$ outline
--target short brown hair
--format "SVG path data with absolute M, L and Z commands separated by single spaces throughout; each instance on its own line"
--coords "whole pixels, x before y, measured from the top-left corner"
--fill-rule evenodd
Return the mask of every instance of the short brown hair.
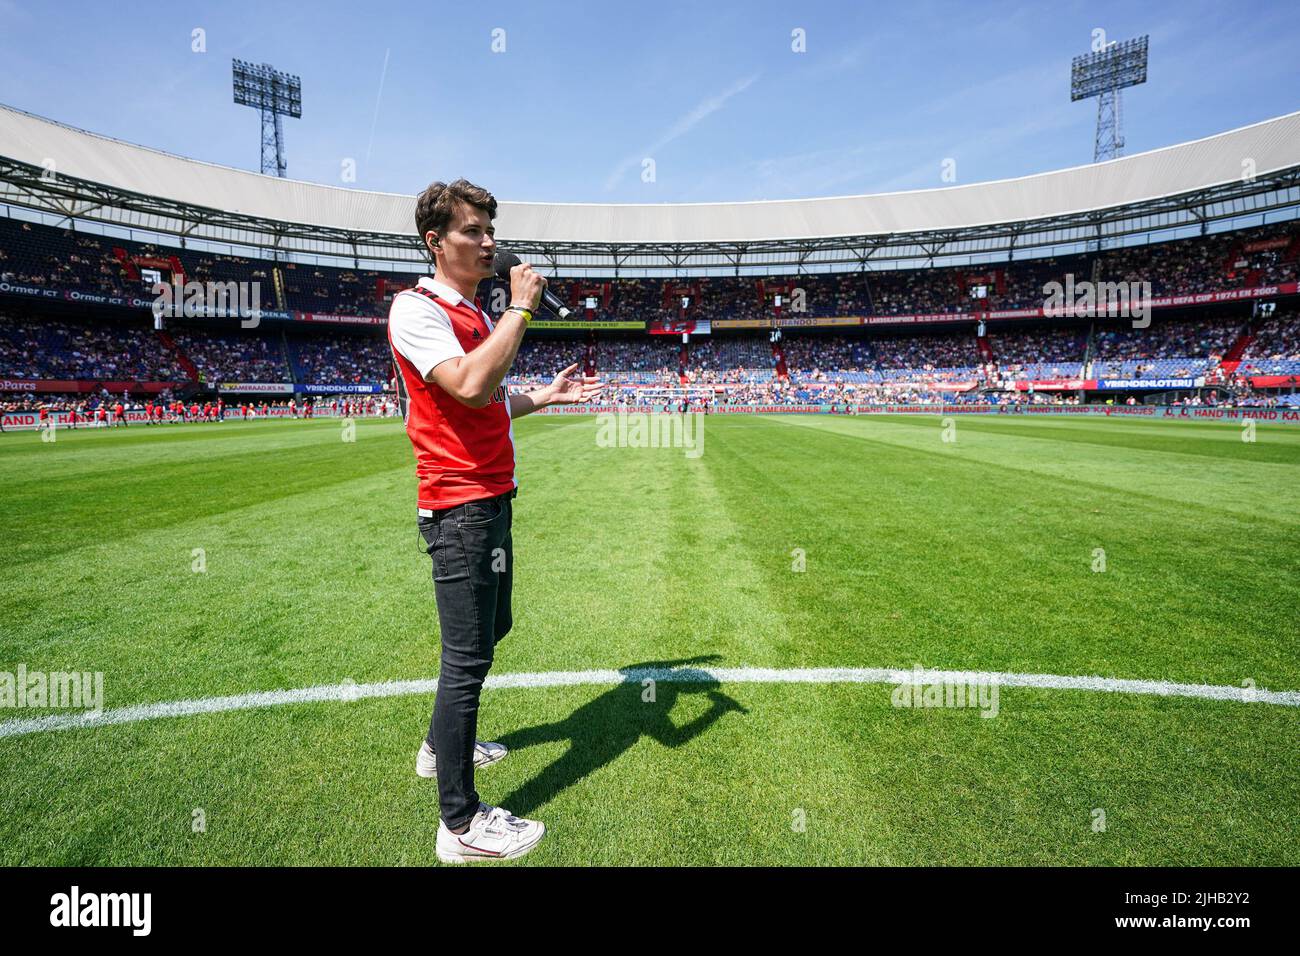
M 489 219 L 494 219 L 497 211 L 497 202 L 492 194 L 485 189 L 460 178 L 448 184 L 438 181 L 429 185 L 418 197 L 415 216 L 416 226 L 422 242 L 431 230 L 442 236 L 451 223 L 459 204 L 465 203 L 488 213 Z

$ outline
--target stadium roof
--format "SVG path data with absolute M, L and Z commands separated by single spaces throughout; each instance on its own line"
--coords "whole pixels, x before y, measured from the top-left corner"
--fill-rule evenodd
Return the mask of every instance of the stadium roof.
M 887 245 L 894 255 L 949 255 L 952 244 L 984 236 L 1021 248 L 1043 244 L 1042 225 L 1051 224 L 1050 233 L 1082 225 L 1099 234 L 1110 224 L 1162 211 L 1184 210 L 1188 222 L 1217 218 L 1205 204 L 1281 190 L 1264 208 L 1295 203 L 1300 163 L 1300 111 L 1211 137 L 1105 162 L 1007 180 L 897 193 L 796 200 L 689 204 L 579 204 L 501 201 L 497 235 L 515 248 L 539 250 L 557 264 L 572 257 L 626 263 L 649 256 L 666 257 L 661 268 L 708 260 L 739 265 L 744 254 L 763 250 L 796 253 L 799 264 L 871 258 Z M 0 200 L 177 234 L 338 255 L 419 258 L 421 251 L 413 227 L 414 197 L 287 180 L 197 161 L 103 137 L 0 105 Z

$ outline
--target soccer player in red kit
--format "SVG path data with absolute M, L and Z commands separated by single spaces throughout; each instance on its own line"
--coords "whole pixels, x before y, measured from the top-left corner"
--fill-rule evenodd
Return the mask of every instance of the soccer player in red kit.
M 508 395 L 504 381 L 547 283 L 525 263 L 512 268 L 510 307 L 494 325 L 474 296 L 479 282 L 493 275 L 495 198 L 485 190 L 462 180 L 431 184 L 417 200 L 416 227 L 435 262 L 435 274 L 393 298 L 388 330 L 397 376 L 399 402 L 416 457 L 418 525 L 431 557 L 442 648 L 436 700 L 429 731 L 417 757 L 417 774 L 438 779 L 440 821 L 435 850 L 440 860 L 451 863 L 518 857 L 530 851 L 544 835 L 544 826 L 482 802 L 474 785 L 474 770 L 504 758 L 504 746 L 475 741 L 481 687 L 493 660 L 495 646 L 512 627 L 511 598 L 513 576 L 512 503 L 516 490 L 512 420 L 549 404 L 578 402 L 596 396 L 603 386 L 572 375 L 577 363 L 558 374 L 550 385 L 528 394 Z

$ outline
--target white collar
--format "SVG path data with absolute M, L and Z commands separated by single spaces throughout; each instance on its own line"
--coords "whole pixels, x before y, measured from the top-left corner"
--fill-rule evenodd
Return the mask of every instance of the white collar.
M 448 301 L 454 306 L 459 304 L 465 299 L 457 290 L 440 282 L 429 276 L 419 278 L 417 285 Z

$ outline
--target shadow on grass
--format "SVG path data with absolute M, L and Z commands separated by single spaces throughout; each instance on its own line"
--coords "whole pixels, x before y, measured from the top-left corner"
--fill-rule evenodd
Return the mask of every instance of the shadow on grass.
M 517 731 L 496 739 L 511 750 L 566 740 L 571 745 L 563 755 L 498 803 L 515 815 L 525 816 L 586 776 L 618 758 L 647 736 L 666 747 L 677 748 L 703 733 L 727 711 L 747 713 L 746 708 L 720 690 L 720 683 L 707 672 L 689 666 L 719 661 L 717 654 L 674 661 L 653 661 L 621 667 L 624 681 L 581 707 L 562 720 Z M 712 704 L 707 711 L 679 727 L 671 720 L 671 712 L 681 694 L 704 694 Z M 652 679 L 653 687 L 642 682 Z

